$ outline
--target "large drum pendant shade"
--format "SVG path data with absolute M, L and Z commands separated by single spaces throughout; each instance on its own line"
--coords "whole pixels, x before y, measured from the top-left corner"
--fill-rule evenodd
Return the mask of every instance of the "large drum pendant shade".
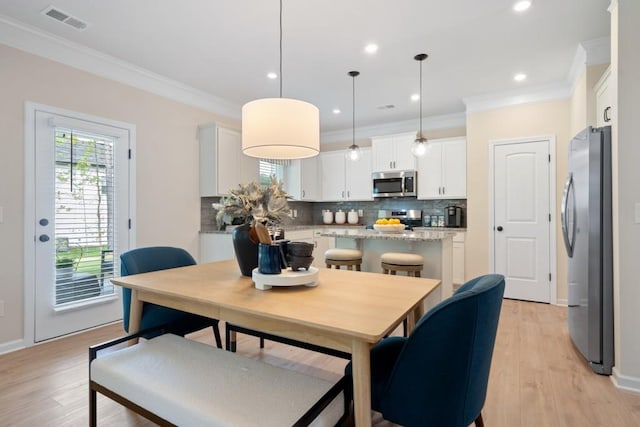
M 253 157 L 275 159 L 298 159 L 316 156 L 319 152 L 319 109 L 312 104 L 299 100 L 287 98 L 263 98 L 246 103 L 242 108 L 242 150 L 244 154 Z

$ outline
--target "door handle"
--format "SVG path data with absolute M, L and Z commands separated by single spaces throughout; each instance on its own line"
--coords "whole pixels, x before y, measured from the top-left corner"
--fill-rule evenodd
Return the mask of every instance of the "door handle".
M 46 242 L 50 240 L 49 236 L 45 234 L 43 234 L 39 236 L 39 241 L 42 242 Z
M 565 185 L 562 198 L 561 207 L 561 224 L 563 239 L 568 256 L 572 258 L 573 252 L 573 244 L 572 240 L 575 239 L 575 228 L 576 226 L 575 215 L 574 218 L 572 230 L 572 235 L 571 240 L 569 236 L 568 223 L 568 215 L 567 217 L 568 204 L 571 190 L 573 186 L 573 177 L 572 173 L 570 173 Z M 575 208 L 574 210 L 574 216 L 575 214 Z
M 496 228 L 498 232 L 502 232 L 503 231 L 503 227 L 501 226 L 499 226 Z
M 302 196 L 304 199 L 305 195 L 305 190 L 302 190 Z
M 611 111 L 611 106 L 609 106 L 605 108 L 603 114 L 603 118 L 604 122 L 608 122 L 611 121 L 611 117 L 609 115 L 610 109 Z

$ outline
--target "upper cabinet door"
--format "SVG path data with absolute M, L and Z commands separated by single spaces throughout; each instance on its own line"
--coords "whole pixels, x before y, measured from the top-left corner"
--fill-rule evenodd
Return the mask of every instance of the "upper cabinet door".
M 423 157 L 418 160 L 418 199 L 466 199 L 466 138 L 449 138 L 429 141 L 429 150 Z
M 356 162 L 345 160 L 346 170 L 346 199 L 354 201 L 360 201 L 373 200 L 372 189 L 372 181 L 371 177 L 372 171 L 372 149 L 366 147 L 360 149 L 361 155 L 361 159 Z
M 394 137 L 395 160 L 395 170 L 416 170 L 417 166 L 417 161 L 411 150 L 416 134 L 414 132 L 409 134 L 402 134 Z
M 345 181 L 345 156 L 343 151 L 332 151 L 328 152 L 322 152 L 318 155 L 322 181 L 322 201 L 340 201 L 345 200 L 346 196 Z
M 416 170 L 416 160 L 411 151 L 411 147 L 415 137 L 414 133 L 404 133 L 406 134 L 391 135 L 383 137 L 376 137 L 372 139 L 373 172 L 412 170 Z
M 599 127 L 611 125 L 613 110 L 613 100 L 612 91 L 610 87 L 610 74 L 611 70 L 609 66 L 605 71 L 600 79 L 594 87 L 594 89 L 596 96 L 596 126 Z
M 442 144 L 433 141 L 429 141 L 429 148 L 426 154 L 418 159 L 418 199 L 438 199 L 442 197 Z
M 443 148 L 442 153 L 443 195 L 449 199 L 462 199 L 466 198 L 466 139 L 457 139 L 442 144 Z
M 321 198 L 319 187 L 318 170 L 318 156 L 310 158 L 292 160 L 290 165 L 287 165 L 284 169 L 284 189 L 296 200 L 315 201 Z
M 394 150 L 394 143 L 392 137 L 382 137 L 380 138 L 372 138 L 372 145 L 373 170 L 377 172 L 382 171 L 388 171 L 393 170 Z
M 241 183 L 247 183 L 251 181 L 257 181 L 259 172 L 258 159 L 243 155 L 241 149 L 241 134 L 237 131 L 220 127 L 215 124 L 198 127 L 198 136 L 200 148 L 199 162 L 200 170 L 200 196 L 205 197 L 226 195 L 228 191 L 237 187 Z

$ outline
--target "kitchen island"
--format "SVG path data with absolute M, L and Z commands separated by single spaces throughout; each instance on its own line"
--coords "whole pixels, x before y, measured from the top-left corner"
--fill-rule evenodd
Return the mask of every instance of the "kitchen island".
M 331 229 L 327 228 L 320 232 L 322 236 L 335 237 L 335 247 L 357 249 L 363 252 L 362 271 L 382 273 L 380 258 L 383 253 L 390 252 L 404 252 L 418 254 L 424 256 L 424 267 L 422 273 L 422 277 L 441 279 L 441 291 L 440 300 L 449 297 L 452 293 L 452 239 L 456 231 L 405 231 L 398 233 L 382 232 L 366 229 Z

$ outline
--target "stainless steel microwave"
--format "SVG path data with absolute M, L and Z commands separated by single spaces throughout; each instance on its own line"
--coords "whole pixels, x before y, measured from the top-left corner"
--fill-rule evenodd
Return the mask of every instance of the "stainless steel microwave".
M 417 172 L 413 170 L 406 170 L 404 171 L 380 172 L 372 173 L 373 198 L 394 197 L 408 197 L 417 196 Z

